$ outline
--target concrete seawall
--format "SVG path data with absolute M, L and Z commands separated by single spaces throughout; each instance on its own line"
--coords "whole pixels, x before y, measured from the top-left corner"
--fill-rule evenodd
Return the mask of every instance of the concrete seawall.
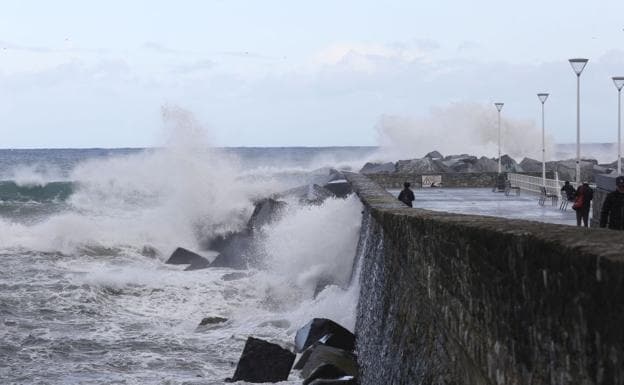
M 588 229 L 518 220 L 454 214 L 407 208 L 370 179 L 360 174 L 346 173 L 347 178 L 365 205 L 363 229 L 369 236 L 360 238 L 362 261 L 360 280 L 361 291 L 356 324 L 357 347 L 362 385 L 404 384 L 624 384 L 624 234 L 602 229 Z

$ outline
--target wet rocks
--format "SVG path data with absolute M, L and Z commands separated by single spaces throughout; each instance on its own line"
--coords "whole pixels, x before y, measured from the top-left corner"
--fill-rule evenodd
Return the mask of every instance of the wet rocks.
M 334 380 L 343 377 L 347 375 L 343 370 L 331 364 L 325 364 L 318 367 L 312 371 L 308 377 L 304 380 L 303 385 L 307 385 L 318 379 L 325 380 Z
M 437 159 L 442 159 L 443 157 L 443 155 L 439 152 L 434 150 L 428 153 L 424 156 L 424 158 Z
M 295 351 L 301 352 L 316 342 L 325 338 L 324 344 L 329 345 L 328 340 L 331 340 L 331 346 L 350 351 L 354 350 L 355 342 L 355 336 L 345 328 L 331 320 L 323 318 L 314 318 L 306 325 L 297 331 L 295 338 Z
M 344 179 L 340 179 L 329 182 L 322 187 L 329 191 L 335 196 L 339 198 L 344 198 L 353 192 L 350 184 Z
M 399 173 L 412 173 L 421 174 L 436 173 L 447 172 L 451 170 L 440 160 L 434 160 L 427 157 L 422 159 L 400 160 L 396 163 L 396 171 Z
M 270 198 L 266 198 L 258 201 L 255 204 L 254 210 L 248 222 L 248 229 L 252 231 L 256 230 L 265 225 L 269 224 L 279 218 L 281 211 L 286 207 L 286 202 L 280 201 Z
M 272 382 L 283 381 L 287 379 L 291 368 L 298 370 L 304 379 L 303 384 L 357 384 L 358 368 L 354 348 L 355 338 L 353 334 L 340 325 L 329 319 L 315 318 L 299 330 L 295 338 L 295 352 L 303 352 L 294 367 L 295 354 L 277 345 L 250 336 L 245 345 L 233 377 L 226 379 L 226 382 L 242 381 L 253 382 Z M 284 320 L 285 324 L 280 323 L 280 327 L 288 327 L 289 323 Z
M 394 162 L 379 163 L 375 163 L 367 162 L 359 172 L 364 174 L 375 173 L 394 173 L 397 171 Z
M 432 151 L 422 158 L 401 160 L 395 163 L 366 163 L 359 173 L 368 174 L 393 174 L 391 173 L 422 174 L 451 173 L 480 172 L 498 172 L 498 160 L 495 158 L 488 158 L 484 156 L 480 158 L 469 154 L 449 155 L 445 157 L 437 151 Z M 513 159 L 507 155 L 501 156 L 501 164 L 504 172 L 522 172 L 523 168 Z
M 525 157 L 519 164 L 525 172 L 541 172 L 542 170 L 542 162 L 531 158 Z
M 277 382 L 287 380 L 289 374 L 293 363 L 295 359 L 295 354 L 280 346 L 257 338 L 249 337 L 247 340 L 233 377 L 226 379 L 226 382 L 246 381 L 254 383 L 269 382 Z
M 253 251 L 254 235 L 260 228 L 269 224 L 279 219 L 283 211 L 286 206 L 286 202 L 277 200 L 272 198 L 267 198 L 256 201 L 254 210 L 244 229 L 237 232 L 231 232 L 214 238 L 207 242 L 207 248 L 218 252 L 219 254 L 212 262 L 209 267 L 226 267 L 236 269 L 246 269 L 251 263 L 250 257 Z
M 321 367 L 329 365 L 335 369 L 331 371 L 343 373 L 344 375 L 357 376 L 357 365 L 355 355 L 351 352 L 321 344 L 315 344 L 310 348 L 311 352 L 307 355 L 305 361 L 300 365 L 298 361 L 298 367 L 301 367 L 301 376 L 307 379 L 316 371 Z
M 178 247 L 172 254 L 169 258 L 165 263 L 178 265 L 180 264 L 189 265 L 185 270 L 194 270 L 204 268 L 210 265 L 210 261 L 198 254 L 184 248 Z
M 226 322 L 229 319 L 225 318 L 216 316 L 212 316 L 210 317 L 206 317 L 202 319 L 199 325 L 200 326 L 205 326 L 218 324 Z

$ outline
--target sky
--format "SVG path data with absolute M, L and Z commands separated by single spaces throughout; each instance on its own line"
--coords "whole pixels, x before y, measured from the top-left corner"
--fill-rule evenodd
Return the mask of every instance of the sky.
M 499 2 L 480 0 L 467 1 L 381 1 L 357 0 L 275 1 L 271 0 L 135 1 L 3 0 L 0 4 L 0 148 L 75 147 L 144 147 L 162 143 L 162 107 L 175 106 L 190 111 L 206 127 L 213 146 L 299 146 L 378 145 L 382 140 L 386 122 L 395 119 L 429 121 L 461 106 L 479 105 L 478 112 L 497 116 L 492 102 L 505 102 L 501 118 L 513 128 L 515 120 L 541 128 L 541 105 L 535 93 L 550 92 L 545 108 L 547 135 L 560 144 L 576 142 L 576 78 L 567 59 L 582 56 L 590 59 L 581 77 L 581 142 L 615 142 L 617 138 L 617 92 L 610 77 L 624 74 L 624 0 Z M 448 122 L 448 139 L 471 117 L 461 116 Z M 420 124 L 414 130 L 439 129 Z M 495 119 L 478 120 L 494 124 Z

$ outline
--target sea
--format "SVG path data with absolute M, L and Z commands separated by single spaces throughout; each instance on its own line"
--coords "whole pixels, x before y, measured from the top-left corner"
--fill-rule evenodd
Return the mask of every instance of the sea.
M 190 249 L 211 258 L 216 253 L 201 248 L 205 240 L 245 228 L 258 199 L 323 179 L 331 168 L 358 170 L 376 149 L 372 147 L 286 148 L 207 148 L 175 146 L 143 149 L 56 149 L 0 150 L 0 384 L 221 384 L 233 374 L 247 337 L 257 337 L 292 349 L 295 332 L 313 318 L 330 318 L 353 331 L 358 294 L 357 279 L 352 279 L 363 206 L 355 197 L 326 199 L 323 203 L 310 205 L 291 199 L 279 219 L 260 228 L 252 251 L 261 262 L 242 271 L 220 267 L 186 272 L 183 266 L 164 263 L 178 246 Z M 199 327 L 203 317 L 223 317 L 225 322 Z M 317 284 L 328 277 L 344 284 L 330 284 L 318 292 Z M 298 384 L 302 381 L 295 372 L 284 384 Z
M 184 272 L 184 266 L 164 264 L 173 251 L 180 246 L 214 259 L 216 253 L 203 247 L 208 240 L 245 228 L 257 200 L 294 188 L 324 181 L 332 168 L 358 171 L 367 160 L 377 160 L 376 147 L 212 148 L 186 140 L 158 148 L 134 149 L 0 149 L 0 384 L 223 384 L 225 378 L 232 377 L 247 337 L 257 337 L 292 349 L 295 332 L 313 318 L 330 318 L 353 331 L 359 287 L 357 246 L 363 207 L 357 198 L 327 199 L 320 204 L 305 204 L 291 198 L 278 220 L 259 228 L 252 248 L 254 264 L 242 271 L 222 267 Z M 613 154 L 613 144 L 596 144 L 585 150 L 599 154 Z M 204 317 L 223 317 L 225 322 L 199 327 Z M 569 157 L 575 146 L 559 146 L 560 158 Z M 284 384 L 302 383 L 295 371 Z M 318 286 L 320 282 L 334 282 L 326 286 Z

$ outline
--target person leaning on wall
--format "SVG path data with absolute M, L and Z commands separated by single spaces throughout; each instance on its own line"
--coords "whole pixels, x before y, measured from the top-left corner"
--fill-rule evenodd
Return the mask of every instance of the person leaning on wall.
M 601 208 L 600 221 L 600 228 L 608 227 L 609 229 L 620 230 L 624 230 L 624 176 L 619 176 L 615 179 L 616 185 L 616 190 L 608 194 Z

